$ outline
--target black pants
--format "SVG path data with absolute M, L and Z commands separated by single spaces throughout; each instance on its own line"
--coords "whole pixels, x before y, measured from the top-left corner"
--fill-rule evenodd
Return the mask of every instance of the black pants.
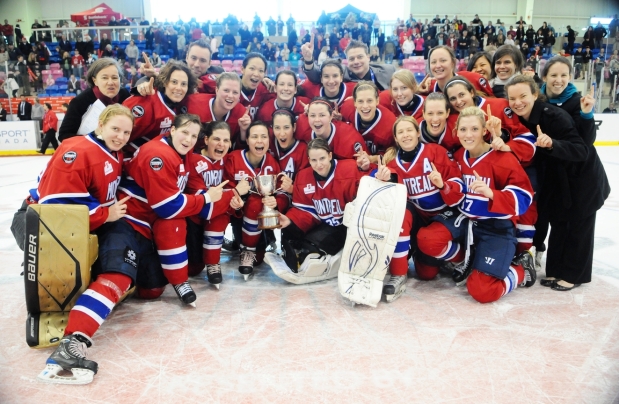
M 59 146 L 56 137 L 56 131 L 52 129 L 51 129 L 46 132 L 41 145 L 41 153 L 45 153 L 50 143 L 54 147 L 55 151 Z
M 550 235 L 549 239 L 546 266 L 546 276 L 551 277 L 558 278 L 574 284 L 589 283 L 591 279 L 595 228 L 596 212 L 586 217 L 578 220 L 562 221 L 550 221 Z
M 538 210 L 538 218 L 535 224 L 535 233 L 533 239 L 533 245 L 536 249 L 536 252 L 542 252 L 546 250 L 545 240 L 548 234 L 549 226 L 548 213 L 542 210 Z

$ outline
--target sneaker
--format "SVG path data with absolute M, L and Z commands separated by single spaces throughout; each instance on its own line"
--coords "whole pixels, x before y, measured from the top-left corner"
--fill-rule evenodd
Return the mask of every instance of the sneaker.
M 221 265 L 219 264 L 207 264 L 206 267 L 207 276 L 208 280 L 211 284 L 219 284 L 222 282 L 222 278 Z
M 186 304 L 195 307 L 195 302 L 197 297 L 195 293 L 187 281 L 179 284 L 173 286 L 173 287 L 181 301 Z
M 406 286 L 407 276 L 391 276 L 388 282 L 383 287 L 383 293 L 387 301 L 391 302 L 395 300 L 402 295 L 402 293 L 406 290 Z
M 224 236 L 224 241 L 222 247 L 224 249 L 230 252 L 235 252 L 239 250 L 240 248 L 239 243 L 235 240 L 231 240 L 225 237 Z
M 472 272 L 473 268 L 474 252 L 475 251 L 471 250 L 468 260 L 465 260 L 455 266 L 452 274 L 452 278 L 455 283 L 459 286 L 465 284 L 468 277 Z M 471 245 L 471 249 L 473 248 Z
M 86 349 L 92 345 L 91 341 L 85 336 L 78 334 L 72 334 L 62 338 L 60 344 L 48 359 L 46 363 L 46 367 L 38 376 L 39 380 L 50 383 L 67 384 L 86 384 L 92 382 L 94 376 L 97 372 L 99 366 L 96 362 L 86 359 Z M 58 375 L 64 371 L 69 371 L 73 375 Z
M 256 259 L 256 252 L 245 249 L 243 249 L 240 254 L 240 259 L 239 272 L 244 275 L 246 281 L 253 273 L 253 266 Z
M 535 284 L 536 280 L 537 273 L 535 268 L 533 256 L 528 250 L 521 253 L 512 261 L 512 265 L 522 265 L 524 272 L 524 278 L 523 282 L 518 286 L 522 287 L 530 287 Z

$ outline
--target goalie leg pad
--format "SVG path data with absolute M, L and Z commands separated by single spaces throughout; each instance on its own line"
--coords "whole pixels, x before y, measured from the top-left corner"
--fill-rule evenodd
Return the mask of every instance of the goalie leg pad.
M 298 272 L 293 272 L 288 266 L 282 257 L 278 255 L 270 252 L 265 254 L 264 260 L 270 265 L 275 275 L 293 284 L 306 284 L 331 279 L 337 277 L 342 255 L 342 252 L 332 255 L 321 255 L 314 253 L 309 254 L 299 268 Z
M 340 293 L 354 303 L 360 303 L 376 307 L 382 296 L 383 281 L 395 250 L 401 230 L 406 208 L 407 194 L 405 186 L 401 184 L 386 183 L 371 177 L 362 177 L 355 201 L 346 205 L 344 216 L 344 222 L 348 228 L 345 246 L 343 252 L 338 279 Z

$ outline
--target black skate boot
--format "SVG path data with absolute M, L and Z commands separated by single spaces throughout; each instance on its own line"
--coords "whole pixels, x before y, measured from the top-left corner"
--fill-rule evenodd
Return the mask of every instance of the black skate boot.
M 387 302 L 392 302 L 401 296 L 406 289 L 407 275 L 401 276 L 391 276 L 387 284 L 383 285 L 383 293 Z
M 529 251 L 524 251 L 514 258 L 511 265 L 522 265 L 524 272 L 524 278 L 523 282 L 518 286 L 522 287 L 530 287 L 535 284 L 537 275 L 536 271 L 533 257 Z
M 208 264 L 206 265 L 207 277 L 209 282 L 219 289 L 219 287 L 222 282 L 223 278 L 222 279 L 221 265 L 219 264 Z
M 462 262 L 456 265 L 452 274 L 452 278 L 458 287 L 465 284 L 468 277 L 472 272 L 473 268 L 474 254 L 474 250 L 472 245 L 469 257 Z
M 225 237 L 224 236 L 224 241 L 222 247 L 225 250 L 231 252 L 235 252 L 239 250 L 240 248 L 239 243 L 234 239 L 231 240 Z
M 172 285 L 177 294 L 180 300 L 184 303 L 193 307 L 196 307 L 195 301 L 197 297 L 195 293 L 187 281 L 180 284 Z
M 256 259 L 256 252 L 245 249 L 242 249 L 240 255 L 240 260 L 239 271 L 244 277 L 246 281 L 253 277 L 253 266 Z
M 46 368 L 38 375 L 38 379 L 44 382 L 63 384 L 87 384 L 91 382 L 98 369 L 98 363 L 86 359 L 85 350 L 92 345 L 91 341 L 86 337 L 80 334 L 67 335 L 61 339 L 60 344 L 48 359 L 46 363 Z M 60 374 L 58 373 L 73 373 L 71 374 Z

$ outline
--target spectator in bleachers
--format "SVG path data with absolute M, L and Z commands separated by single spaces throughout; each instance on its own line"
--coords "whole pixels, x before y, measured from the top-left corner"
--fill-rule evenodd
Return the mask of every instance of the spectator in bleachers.
M 22 95 L 26 95 L 29 96 L 31 90 L 30 85 L 30 81 L 29 68 L 27 63 L 23 56 L 18 57 L 17 69 L 19 73 L 19 79 L 18 83 L 22 88 Z
M 15 98 L 17 93 L 19 89 L 19 86 L 17 82 L 13 73 L 9 73 L 5 82 L 4 81 L 3 87 L 6 93 L 11 95 L 10 96 L 11 98 Z
M 260 27 L 258 27 L 254 26 L 254 30 L 251 35 L 252 35 L 252 40 L 255 38 L 257 38 L 257 42 L 262 43 L 264 40 L 264 36 L 260 30 Z
M 72 51 L 72 47 L 71 42 L 67 40 L 64 34 L 61 37 L 60 42 L 59 40 L 58 45 L 62 51 L 70 52 Z
M 80 55 L 87 55 L 86 44 L 81 36 L 78 36 L 77 40 L 75 44 L 75 50 L 76 54 L 78 51 Z
M 137 69 L 133 66 L 132 66 L 129 74 L 130 86 L 131 88 L 136 87 L 139 80 L 142 76 Z
M 469 47 L 470 41 L 467 30 L 463 30 L 457 42 L 458 56 L 460 59 L 464 59 L 468 57 L 469 53 Z
M 97 59 L 98 61 L 98 57 L 96 53 L 90 53 L 90 51 L 87 55 L 84 63 L 86 68 L 90 67 Z
M 385 44 L 384 51 L 384 62 L 387 63 L 391 64 L 395 55 L 396 48 L 395 44 L 392 39 L 392 37 L 389 37 L 386 42 Z
M 125 53 L 124 50 L 117 45 L 115 46 L 114 47 L 114 51 L 116 59 L 118 60 L 122 67 L 124 65 L 127 58 Z
M 50 87 L 48 86 L 53 86 L 55 83 L 54 77 L 53 77 L 51 73 L 50 73 L 45 80 L 45 88 Z
M 76 136 L 81 123 L 82 118 L 90 106 L 98 100 L 107 106 L 116 103 L 121 103 L 130 96 L 129 92 L 125 89 L 121 87 L 121 79 L 123 76 L 123 70 L 114 59 L 107 58 L 101 58 L 93 63 L 88 70 L 87 77 L 84 81 L 88 85 L 87 89 L 77 96 L 73 98 L 69 104 L 69 108 L 65 117 L 59 130 L 59 140 L 63 141 L 68 138 Z
M 586 48 L 585 49 L 582 54 L 583 64 L 583 71 L 588 73 L 589 69 L 589 64 L 592 59 L 593 59 L 593 55 L 592 53 L 589 45 L 588 45 L 584 47 Z
M 151 58 L 151 65 L 152 63 L 153 67 L 158 68 L 162 67 L 163 63 L 158 53 L 159 52 L 153 51 L 150 60 Z
M 2 32 L 6 38 L 6 43 L 9 44 L 14 44 L 14 29 L 12 25 L 11 26 L 6 18 L 1 28 Z
M 80 77 L 82 76 L 83 70 L 85 63 L 84 59 L 77 48 L 77 43 L 76 46 L 76 50 L 74 51 L 74 55 L 71 59 L 71 64 L 73 68 L 73 74 Z
M 601 22 L 598 22 L 597 26 L 595 27 L 594 32 L 595 48 L 598 49 L 602 48 L 603 43 L 603 39 L 607 36 L 608 33 L 606 29 L 602 26 Z
M 69 79 L 67 83 L 67 89 L 68 93 L 74 94 L 76 95 L 81 93 L 81 85 L 80 81 L 76 79 L 75 75 L 71 74 Z
M 184 29 L 182 29 L 178 35 L 176 44 L 178 59 L 180 60 L 184 60 L 186 56 L 186 51 L 187 43 Z
M 235 53 L 236 41 L 235 37 L 231 33 L 229 29 L 226 29 L 225 33 L 222 37 L 221 42 L 224 48 L 224 54 L 227 55 L 233 54 Z
M 0 104 L 0 121 L 6 121 L 7 111 L 3 108 L 2 104 Z
M 102 52 L 106 49 L 107 45 L 111 45 L 111 41 L 106 33 L 104 33 L 103 35 L 102 33 L 102 38 L 99 43 L 99 51 Z
M 291 70 L 295 71 L 299 71 L 300 66 L 299 62 L 301 58 L 301 56 L 296 45 L 294 45 L 292 49 L 292 51 L 289 56 L 289 61 Z
M 269 18 L 266 22 L 267 31 L 269 36 L 274 36 L 276 32 L 276 22 L 270 15 Z
M 130 66 L 136 66 L 136 62 L 139 57 L 139 49 L 133 40 L 132 39 L 128 45 L 127 45 L 125 49 L 125 53 L 129 62 Z
M 479 51 L 479 41 L 478 41 L 476 36 L 474 35 L 472 35 L 469 42 L 469 57 L 470 57 L 475 54 Z
M 253 52 L 257 52 L 261 53 L 262 51 L 260 47 L 261 44 L 258 41 L 257 37 L 253 37 L 252 40 L 251 44 L 248 46 L 247 51 L 249 53 Z
M 288 63 L 289 59 L 290 51 L 287 44 L 285 43 L 283 44 L 283 48 L 280 52 L 281 61 L 283 62 L 283 66 L 286 67 L 288 67 Z
M 12 68 L 17 62 L 19 54 L 20 55 L 22 55 L 21 51 L 16 47 L 12 44 L 9 44 L 7 49 L 9 64 L 9 69 L 13 69 Z
M 466 70 L 477 73 L 483 76 L 486 80 L 490 80 L 492 76 L 492 56 L 485 52 L 478 52 L 470 57 L 467 68 Z
M 238 34 L 240 37 L 240 47 L 245 48 L 247 48 L 250 43 L 252 40 L 251 32 L 246 24 L 243 27 L 238 30 Z
M 84 37 L 84 47 L 85 53 L 81 53 L 83 54 L 81 55 L 91 53 L 95 54 L 94 43 L 92 39 L 92 37 L 87 35 L 87 36 Z
M 529 25 L 528 28 L 525 33 L 525 40 L 529 48 L 532 48 L 535 44 L 537 39 L 536 36 L 536 31 L 534 30 L 532 25 Z
M 417 43 L 412 40 L 411 36 L 408 36 L 401 46 L 404 59 L 408 59 L 413 53 L 416 49 Z
M 295 31 L 295 21 L 292 16 L 292 14 L 290 14 L 289 18 L 286 22 L 287 30 L 287 34 L 290 35 L 290 34 L 294 29 Z
M 54 112 L 50 103 L 45 103 L 43 107 L 44 115 L 42 121 L 42 128 L 44 136 L 41 145 L 41 149 L 36 151 L 38 153 L 45 154 L 50 142 L 54 150 L 58 149 L 58 142 L 56 138 L 56 134 L 58 127 L 58 119 L 55 112 Z
M 107 44 L 106 47 L 102 49 L 101 53 L 101 57 L 114 57 L 114 55 L 111 44 Z
M 583 36 L 583 40 L 582 45 L 584 50 L 588 46 L 591 48 L 593 48 L 595 44 L 594 41 L 594 31 L 592 26 L 589 26 Z
M 427 34 L 425 39 L 424 42 L 424 49 L 423 56 L 426 61 L 427 59 L 430 51 L 435 45 L 436 47 L 436 41 L 435 41 L 430 34 Z

